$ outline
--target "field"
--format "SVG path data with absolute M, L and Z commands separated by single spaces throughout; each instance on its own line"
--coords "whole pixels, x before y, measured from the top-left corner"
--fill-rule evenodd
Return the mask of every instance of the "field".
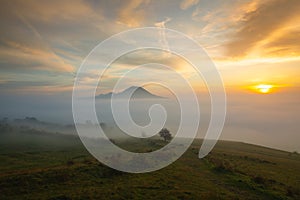
M 297 152 L 292 153 L 238 142 L 220 141 L 209 155 L 203 159 L 198 159 L 198 151 L 202 141 L 196 140 L 185 154 L 174 163 L 163 169 L 151 173 L 139 174 L 132 174 L 120 172 L 107 167 L 97 161 L 86 151 L 78 137 L 44 132 L 30 129 L 22 130 L 17 130 L 10 127 L 2 127 L 0 135 L 0 199 L 59 199 L 63 200 L 72 199 L 300 199 L 300 156 Z M 143 151 L 150 148 L 164 146 L 164 141 L 157 139 L 151 140 L 130 140 L 116 141 L 116 143 L 124 148 Z

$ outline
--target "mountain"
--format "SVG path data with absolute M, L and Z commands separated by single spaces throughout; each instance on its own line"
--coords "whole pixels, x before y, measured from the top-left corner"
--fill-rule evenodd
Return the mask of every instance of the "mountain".
M 109 93 L 97 95 L 96 98 L 97 99 L 110 99 L 112 96 L 113 94 L 116 98 L 121 99 L 125 99 L 131 94 L 132 94 L 131 99 L 162 99 L 166 97 L 160 97 L 162 96 L 155 95 L 151 93 L 142 87 L 134 86 L 133 86 L 121 91 L 123 92 L 115 93 L 109 92 Z

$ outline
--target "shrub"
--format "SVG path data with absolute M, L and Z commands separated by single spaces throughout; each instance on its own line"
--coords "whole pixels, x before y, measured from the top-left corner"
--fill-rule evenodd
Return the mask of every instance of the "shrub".
M 265 179 L 263 177 L 259 176 L 255 176 L 253 179 L 254 182 L 258 184 L 265 184 Z
M 68 162 L 67 160 L 67 165 L 70 166 L 75 164 L 73 160 L 69 160 Z

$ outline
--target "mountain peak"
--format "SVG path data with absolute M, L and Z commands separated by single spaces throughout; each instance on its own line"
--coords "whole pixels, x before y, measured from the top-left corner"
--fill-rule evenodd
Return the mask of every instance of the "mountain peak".
M 165 97 L 162 97 L 155 95 L 148 91 L 144 88 L 140 86 L 132 86 L 126 89 L 121 92 L 117 93 L 112 93 L 112 92 L 104 94 L 99 94 L 101 95 L 96 96 L 96 98 L 101 99 L 110 99 L 112 95 L 112 94 L 116 97 L 121 99 L 124 98 L 128 97 L 128 94 L 132 94 L 131 97 L 131 99 L 160 99 Z
M 122 93 L 127 92 L 135 92 L 133 93 L 138 92 L 143 92 L 141 91 L 146 92 L 151 93 L 149 92 L 145 89 L 143 87 L 137 86 L 132 86 L 128 88 L 122 91 L 124 92 Z
M 128 88 L 123 91 L 130 90 L 134 90 L 141 89 L 146 90 L 142 87 L 138 86 L 132 86 Z

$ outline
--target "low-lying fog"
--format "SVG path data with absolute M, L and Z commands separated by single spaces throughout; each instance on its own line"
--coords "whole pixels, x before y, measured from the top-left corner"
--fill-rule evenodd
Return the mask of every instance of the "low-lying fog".
M 265 95 L 242 92 L 227 92 L 227 115 L 225 125 L 220 139 L 240 141 L 282 149 L 292 151 L 300 151 L 300 135 L 299 130 L 300 114 L 299 101 L 300 94 L 292 90 L 288 91 Z M 74 124 L 72 114 L 71 97 L 66 95 L 58 96 L 35 96 L 22 94 L 22 99 L 17 95 L 6 95 L 0 98 L 0 103 L 1 117 L 7 117 L 11 119 L 18 118 L 23 118 L 27 116 L 36 117 L 38 120 L 60 124 Z M 154 103 L 161 103 L 165 108 L 168 116 L 164 126 L 171 130 L 173 136 L 176 132 L 180 121 L 180 111 L 177 101 L 163 99 L 161 100 L 138 100 L 130 104 L 130 109 L 132 118 L 138 125 L 143 126 L 150 122 L 150 118 L 148 114 L 149 107 Z M 106 123 L 107 126 L 112 128 L 105 130 L 113 134 L 120 134 L 114 125 L 114 121 L 109 106 L 109 101 L 101 100 L 96 100 L 96 106 L 98 121 Z M 210 116 L 210 107 L 207 98 L 204 102 L 200 102 L 201 116 L 200 128 L 198 133 L 198 137 L 204 137 Z M 141 132 L 141 134 L 148 134 Z

